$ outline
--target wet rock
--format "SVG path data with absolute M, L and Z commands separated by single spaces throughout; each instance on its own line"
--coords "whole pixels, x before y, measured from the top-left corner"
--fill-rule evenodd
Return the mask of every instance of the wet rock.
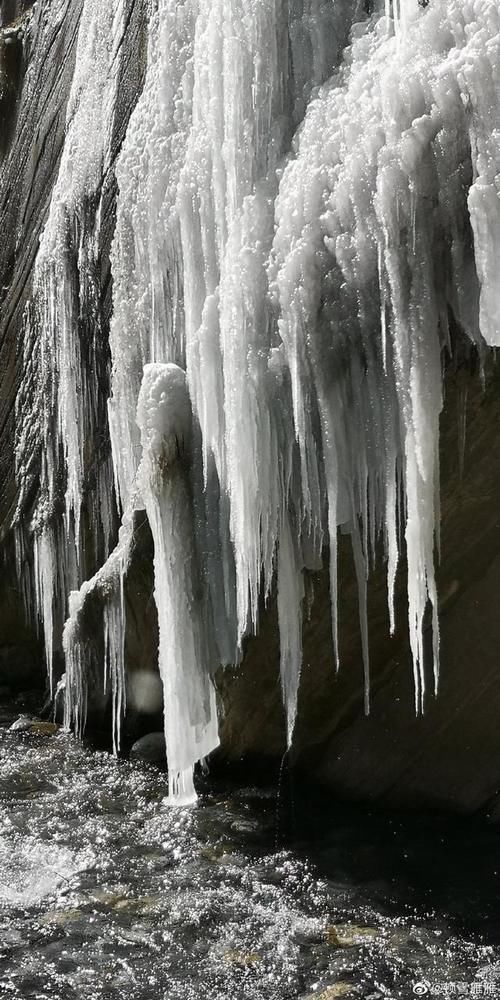
M 248 953 L 237 950 L 230 949 L 224 953 L 224 960 L 226 963 L 244 968 L 248 968 L 261 961 L 261 955 L 256 952 L 252 952 Z
M 336 947 L 353 947 L 361 945 L 377 937 L 378 933 L 375 928 L 360 926 L 352 924 L 328 925 L 326 929 L 326 940 L 328 945 Z
M 318 945 L 324 951 L 325 939 L 325 933 L 324 928 L 308 926 L 309 927 L 298 928 L 293 931 L 292 937 L 295 944 L 302 948 L 312 949 L 317 950 Z
M 165 901 L 163 896 L 159 894 L 154 894 L 136 898 L 126 897 L 119 899 L 113 904 L 113 908 L 118 911 L 142 915 L 145 915 L 156 912 L 163 907 Z
M 231 825 L 231 830 L 242 835 L 250 835 L 260 832 L 260 827 L 256 820 L 237 819 Z
M 29 728 L 29 732 L 35 735 L 44 736 L 53 736 L 60 732 L 60 726 L 52 722 L 34 720 Z
M 160 732 L 154 732 L 146 735 L 141 738 L 134 743 L 130 751 L 130 758 L 133 760 L 139 760 L 151 763 L 165 763 L 166 759 L 166 746 L 164 733 Z
M 39 720 L 26 715 L 20 715 L 18 719 L 9 727 L 10 731 L 24 732 L 39 736 L 52 736 L 59 732 L 60 728 L 57 724 L 52 722 Z
M 340 947 L 341 943 L 338 934 L 337 928 L 333 925 L 329 925 L 326 929 L 326 933 L 325 935 L 327 944 L 336 947 Z
M 21 732 L 28 731 L 33 722 L 32 717 L 22 714 L 14 721 L 10 727 L 9 726 L 10 731 L 17 731 Z
M 128 898 L 126 895 L 126 888 L 123 884 L 105 888 L 93 887 L 89 895 L 92 901 L 113 907 L 118 902 Z
M 347 995 L 353 991 L 353 987 L 351 983 L 341 981 L 306 996 L 303 1000 L 335 1000 L 340 997 Z
M 231 856 L 235 853 L 236 849 L 235 845 L 231 843 L 220 843 L 213 845 L 207 845 L 202 848 L 200 852 L 200 855 L 209 861 L 216 863 L 222 861 L 226 856 Z
M 72 909 L 58 910 L 51 911 L 44 914 L 39 918 L 39 923 L 44 926 L 45 925 L 63 927 L 68 924 L 80 921 L 84 921 L 86 918 L 84 911 L 73 907 Z

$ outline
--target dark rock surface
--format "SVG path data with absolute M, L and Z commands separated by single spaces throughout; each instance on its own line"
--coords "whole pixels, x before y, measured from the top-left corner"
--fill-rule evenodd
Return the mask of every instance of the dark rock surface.
M 135 760 L 140 760 L 152 763 L 165 763 L 166 759 L 166 743 L 164 734 L 161 732 L 152 732 L 135 741 L 130 750 L 130 757 Z
M 2 4 L 2 29 L 0 33 L 0 107 L 2 143 L 0 150 L 2 177 L 0 197 L 0 538 L 3 544 L 3 563 L 0 581 L 0 649 L 17 649 L 11 662 L 9 652 L 0 660 L 0 674 L 8 680 L 19 674 L 25 647 L 34 660 L 38 677 L 42 677 L 42 654 L 35 630 L 27 625 L 24 598 L 17 578 L 13 541 L 10 530 L 17 499 L 15 477 L 15 403 L 21 375 L 20 366 L 23 352 L 22 318 L 30 288 L 30 278 L 62 148 L 67 100 L 73 72 L 76 34 L 82 0 L 68 0 L 57 27 L 51 30 L 44 24 L 43 3 L 32 13 L 28 4 Z M 13 20 L 17 23 L 24 10 L 22 34 L 7 45 L 5 35 L 11 32 Z
M 349 552 L 343 549 L 340 604 L 341 642 L 341 671 L 336 677 L 331 652 L 328 584 L 322 575 L 313 581 L 315 596 L 310 617 L 304 628 L 304 661 L 294 744 L 290 757 L 299 769 L 343 796 L 395 805 L 444 807 L 466 812 L 481 810 L 496 812 L 495 797 L 500 790 L 499 685 L 500 614 L 497 606 L 500 583 L 500 484 L 497 473 L 500 461 L 500 379 L 497 371 L 491 376 L 483 393 L 478 376 L 463 369 L 449 375 L 441 439 L 442 504 L 441 561 L 438 574 L 441 632 L 441 676 L 438 696 L 435 700 L 429 675 L 425 716 L 415 717 L 411 658 L 405 626 L 405 568 L 400 569 L 397 601 L 399 629 L 393 640 L 389 636 L 384 574 L 379 570 L 370 582 L 369 601 L 371 672 L 371 715 L 366 719 L 363 709 L 363 677 L 355 581 Z M 222 752 L 232 760 L 248 754 L 282 754 L 285 749 L 284 719 L 280 701 L 278 663 L 279 642 L 276 617 L 272 610 L 265 616 L 259 637 L 251 641 L 242 671 L 220 679 L 225 715 L 222 727 Z M 466 396 L 467 429 L 462 476 L 459 437 Z
M 22 43 L 15 43 L 16 65 L 5 67 L 6 87 L 13 88 L 16 73 L 17 103 L 10 107 L 11 123 L 15 125 L 2 168 L 3 185 L 0 194 L 0 322 L 0 369 L 2 384 L 0 403 L 0 520 L 4 533 L 9 527 L 16 499 L 13 463 L 15 401 L 20 378 L 19 366 L 22 358 L 22 317 L 29 291 L 31 273 L 62 148 L 66 107 L 74 64 L 76 35 L 82 0 L 68 0 L 56 27 L 52 29 L 43 23 L 43 3 L 33 14 Z
M 33 650 L 32 644 L 28 641 L 23 645 L 19 644 L 11 646 L 7 645 L 0 647 L 0 684 L 12 691 L 22 691 L 39 685 L 43 676 L 40 670 L 40 662 L 37 654 L 38 650 Z

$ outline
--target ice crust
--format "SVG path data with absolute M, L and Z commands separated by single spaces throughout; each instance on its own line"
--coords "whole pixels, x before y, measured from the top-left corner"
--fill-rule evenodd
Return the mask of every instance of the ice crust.
M 35 269 L 33 298 L 26 315 L 26 367 L 39 365 L 40 411 L 20 392 L 17 458 L 22 508 L 35 423 L 45 458 L 32 527 L 35 550 L 35 605 L 44 625 L 49 666 L 54 642 L 55 604 L 73 587 L 64 635 L 67 719 L 83 723 L 88 654 L 81 622 L 88 591 L 103 590 L 105 664 L 113 693 L 115 746 L 125 699 L 123 582 L 130 552 L 133 510 L 146 508 L 154 542 L 155 595 L 160 629 L 159 666 L 163 683 L 170 800 L 193 801 L 192 766 L 218 744 L 213 675 L 219 664 L 239 661 L 243 637 L 258 628 L 259 608 L 276 584 L 281 646 L 281 675 L 289 744 L 293 738 L 300 673 L 305 570 L 318 569 L 329 551 L 334 661 L 339 668 L 337 608 L 337 534 L 339 526 L 351 536 L 358 585 L 367 711 L 369 707 L 368 575 L 381 543 L 385 552 L 390 626 L 394 630 L 394 590 L 403 533 L 408 567 L 408 612 L 417 712 L 423 711 L 429 663 L 424 662 L 424 619 L 432 621 L 434 690 L 439 680 L 439 634 L 434 566 L 439 514 L 438 438 L 444 352 L 450 350 L 449 315 L 481 352 L 500 343 L 500 290 L 496 270 L 500 239 L 500 15 L 496 0 L 384 0 L 366 17 L 363 2 L 255 0 L 160 0 L 150 15 L 146 79 L 115 168 L 119 191 L 113 248 L 112 383 L 108 409 L 114 476 L 104 467 L 95 501 L 105 535 L 111 531 L 113 484 L 124 524 L 116 550 L 95 577 L 82 585 L 79 554 L 86 429 L 96 412 L 91 372 L 82 357 L 66 239 L 70 227 L 81 284 L 92 282 L 96 233 L 81 226 L 86 200 L 98 194 L 116 97 L 113 40 L 121 29 L 122 3 L 84 2 L 64 152 Z M 65 510 L 54 519 L 61 451 L 65 470 Z M 95 144 L 87 144 L 88 121 L 97 122 Z

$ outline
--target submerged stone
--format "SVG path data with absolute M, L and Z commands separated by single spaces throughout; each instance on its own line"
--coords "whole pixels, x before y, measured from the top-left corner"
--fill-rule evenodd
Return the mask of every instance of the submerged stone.
M 304 1000 L 335 1000 L 348 994 L 354 992 L 354 988 L 352 984 L 345 982 L 339 982 L 321 989 L 317 992 L 309 994 Z
M 352 924 L 339 924 L 337 925 L 328 925 L 326 929 L 326 940 L 328 945 L 339 947 L 352 947 L 361 945 L 377 937 L 379 932 L 375 928 L 359 926 Z

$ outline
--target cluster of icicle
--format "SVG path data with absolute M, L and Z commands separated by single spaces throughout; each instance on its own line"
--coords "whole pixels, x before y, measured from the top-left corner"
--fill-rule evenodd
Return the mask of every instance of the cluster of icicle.
M 495 271 L 500 244 L 500 22 L 497 0 L 387 0 L 368 5 L 350 0 L 158 0 L 150 16 L 146 79 L 115 168 L 119 191 L 113 248 L 112 391 L 108 409 L 116 496 L 123 522 L 117 547 L 100 571 L 71 596 L 64 635 L 67 718 L 83 718 L 88 640 L 80 625 L 88 590 L 100 589 L 103 599 L 107 670 L 113 680 L 116 745 L 125 687 L 123 578 L 132 540 L 132 512 L 145 508 L 154 540 L 155 596 L 158 613 L 170 794 L 176 802 L 193 799 L 192 766 L 218 744 L 213 675 L 220 663 L 238 662 L 243 636 L 257 628 L 259 602 L 277 588 L 281 651 L 281 675 L 289 741 L 293 734 L 300 669 L 304 569 L 317 569 L 329 547 L 334 659 L 337 663 L 337 530 L 350 532 L 358 582 L 368 710 L 367 577 L 381 538 L 386 550 L 389 617 L 394 629 L 394 589 L 403 525 L 408 568 L 408 605 L 417 712 L 424 704 L 423 626 L 430 607 L 434 641 L 434 675 L 438 677 L 438 630 L 434 559 L 438 518 L 438 426 L 442 400 L 442 355 L 448 344 L 449 313 L 477 345 L 500 343 L 500 288 Z M 79 227 L 82 200 L 96 194 L 108 151 L 117 75 L 112 42 L 122 30 L 126 0 L 84 0 L 65 148 L 38 259 L 27 326 L 37 326 L 39 368 L 51 382 L 38 411 L 21 409 L 18 454 L 22 476 L 31 421 L 39 421 L 45 460 L 34 524 L 37 604 L 51 655 L 54 604 L 69 534 L 77 541 L 85 426 L 92 415 L 92 377 L 81 364 L 73 297 L 59 250 L 65 226 L 77 229 L 80 281 L 86 282 L 96 235 Z M 66 510 L 58 538 L 47 518 L 61 452 L 65 466 Z M 113 483 L 103 478 L 106 535 Z

